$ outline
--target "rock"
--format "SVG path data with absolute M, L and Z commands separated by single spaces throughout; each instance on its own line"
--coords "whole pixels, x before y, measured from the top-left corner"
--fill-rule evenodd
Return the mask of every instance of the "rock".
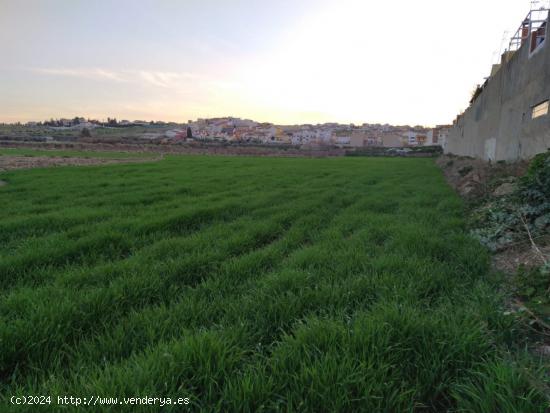
M 544 356 L 549 357 L 550 357 L 550 346 L 546 345 L 542 345 L 538 350 L 539 353 Z
M 464 196 L 466 196 L 471 195 L 475 188 L 472 186 L 468 186 L 468 185 L 464 187 L 460 190 L 460 193 Z
M 476 183 L 481 183 L 481 179 L 479 175 L 480 174 L 474 173 L 473 173 L 471 177 L 471 180 Z
M 0 180 L 0 187 L 5 186 L 3 185 L 7 185 L 7 182 Z
M 505 182 L 499 186 L 494 190 L 493 195 L 499 197 L 509 195 L 513 193 L 517 189 L 517 185 L 515 183 Z

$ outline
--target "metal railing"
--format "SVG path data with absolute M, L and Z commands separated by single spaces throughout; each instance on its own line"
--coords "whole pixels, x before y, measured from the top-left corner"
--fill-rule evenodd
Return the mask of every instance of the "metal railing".
M 541 7 L 540 9 L 532 10 L 528 13 L 526 17 L 510 41 L 508 51 L 516 51 L 527 41 L 532 44 L 538 45 L 544 41 L 546 34 L 546 30 L 541 30 L 547 25 L 550 8 L 546 7 Z

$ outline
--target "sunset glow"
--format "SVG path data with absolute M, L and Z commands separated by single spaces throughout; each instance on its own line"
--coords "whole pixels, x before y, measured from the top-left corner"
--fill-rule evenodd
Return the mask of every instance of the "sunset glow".
M 466 105 L 473 87 L 484 80 L 479 75 L 490 71 L 489 55 L 498 58 L 503 30 L 515 28 L 529 3 L 509 0 L 480 2 L 469 0 L 452 4 L 433 1 L 410 2 L 399 0 L 390 4 L 357 0 L 280 2 L 261 6 L 251 1 L 145 1 L 135 2 L 31 1 L 19 2 L 2 0 L 0 4 L 0 46 L 3 58 L 0 62 L 0 121 L 6 122 L 77 116 L 184 121 L 195 118 L 230 115 L 285 124 L 325 121 L 424 124 L 449 123 Z

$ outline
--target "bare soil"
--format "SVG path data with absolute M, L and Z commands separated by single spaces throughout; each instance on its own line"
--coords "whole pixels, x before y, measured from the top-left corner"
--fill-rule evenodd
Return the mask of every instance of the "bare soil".
M 119 163 L 138 162 L 144 162 L 144 159 L 96 159 L 72 157 L 42 157 L 38 156 L 34 157 L 22 156 L 0 156 L 0 172 L 18 169 L 38 168 L 64 166 L 78 166 Z M 2 186 L 2 181 L 0 181 L 0 186 Z
M 535 251 L 533 247 L 527 242 L 521 244 L 512 246 L 500 252 L 496 253 L 493 257 L 492 263 L 494 269 L 501 271 L 507 274 L 514 274 L 520 266 L 523 266 L 529 268 L 541 266 L 545 263 L 539 253 Z M 550 246 L 539 247 L 540 251 L 546 256 L 550 256 Z
M 235 146 L 194 142 L 186 144 L 152 144 L 148 143 L 140 144 L 114 143 L 62 142 L 43 143 L 20 141 L 0 141 L 0 147 L 10 147 L 40 149 L 109 151 L 138 152 L 157 154 L 211 155 L 248 156 L 291 157 L 328 157 L 343 156 L 347 153 L 345 149 L 328 148 L 320 147 L 316 148 L 300 149 L 293 147 L 283 147 L 262 145 L 255 146 L 251 145 Z

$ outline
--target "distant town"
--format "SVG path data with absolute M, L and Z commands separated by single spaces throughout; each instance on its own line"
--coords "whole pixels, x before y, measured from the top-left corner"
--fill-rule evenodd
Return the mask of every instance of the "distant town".
M 178 144 L 195 141 L 206 142 L 225 142 L 269 145 L 320 146 L 329 146 L 358 148 L 363 147 L 386 147 L 439 146 L 444 148 L 451 125 L 439 125 L 434 128 L 428 128 L 421 126 L 395 126 L 387 124 L 371 124 L 365 123 L 361 125 L 332 123 L 295 125 L 278 125 L 231 117 L 190 120 L 186 123 L 171 123 L 156 121 L 108 119 L 104 121 L 76 117 L 71 119 L 53 119 L 42 122 L 29 122 L 22 124 L 2 125 L 0 132 L 1 138 L 10 138 L 16 136 L 37 141 L 48 141 L 59 140 L 56 135 L 63 134 L 65 141 L 105 135 L 108 129 L 121 134 L 126 133 L 146 142 L 168 144 Z

